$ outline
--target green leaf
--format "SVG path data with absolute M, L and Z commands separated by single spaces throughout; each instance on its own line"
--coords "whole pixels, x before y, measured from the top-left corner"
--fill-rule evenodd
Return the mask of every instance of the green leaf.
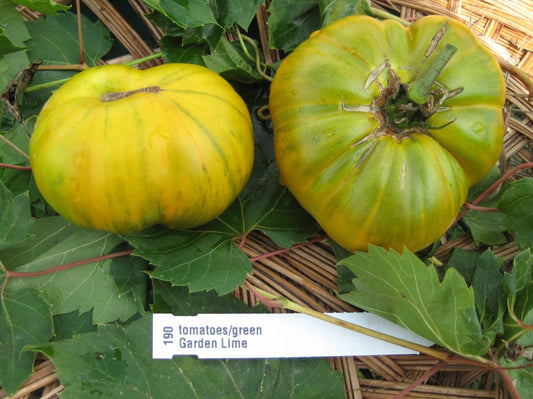
M 516 240 L 521 249 L 525 249 L 533 246 L 533 178 L 522 178 L 511 183 L 509 188 L 504 193 L 498 207 L 507 217 L 507 224 L 509 232 L 515 234 Z
M 279 172 L 274 162 L 261 173 L 257 173 L 238 199 L 220 216 L 208 224 L 192 230 L 176 230 L 163 228 L 158 226 L 124 237 L 135 249 L 134 254 L 143 258 L 157 266 L 150 276 L 170 282 L 175 285 L 187 285 L 191 291 L 216 290 L 220 295 L 228 293 L 243 283 L 246 275 L 252 272 L 252 265 L 249 259 L 237 246 L 234 242 L 236 238 L 244 237 L 253 230 L 261 230 L 281 246 L 289 247 L 296 243 L 305 241 L 317 231 L 316 222 L 299 205 L 286 189 L 279 184 Z
M 238 42 L 230 43 L 226 38 L 221 38 L 216 48 L 208 55 L 202 57 L 205 65 L 210 69 L 219 74 L 226 79 L 243 83 L 253 83 L 261 80 L 262 78 L 244 55 Z
M 286 51 L 292 51 L 296 46 L 309 37 L 311 33 L 320 28 L 321 24 L 321 20 L 319 6 L 319 0 L 297 0 L 289 2 L 285 0 L 273 0 L 268 10 L 271 15 L 268 20 L 269 30 L 269 43 L 272 48 L 277 48 Z
M 74 267 L 36 277 L 11 279 L 8 284 L 14 289 L 30 288 L 39 290 L 44 299 L 49 302 L 54 315 L 76 311 L 83 313 L 93 309 L 93 323 L 100 323 L 118 320 L 127 320 L 138 312 L 139 305 L 132 293 L 121 295 L 110 273 L 112 260 L 104 260 Z M 119 237 L 111 234 L 75 227 L 60 217 L 48 217 L 36 219 L 29 233 L 30 238 L 21 246 L 0 251 L 0 257 L 7 269 L 22 272 L 34 272 L 69 263 L 81 261 L 110 253 L 122 241 Z
M 463 277 L 468 285 L 471 285 L 473 277 L 477 262 L 479 258 L 479 253 L 472 251 L 465 250 L 461 248 L 455 248 L 449 261 L 448 262 L 447 267 L 456 269 Z
M 86 312 L 81 314 L 77 311 L 73 311 L 73 312 L 57 315 L 53 317 L 54 327 L 54 340 L 62 340 L 71 338 L 75 335 L 96 331 L 96 327 L 91 320 L 93 320 L 92 311 Z
M 4 43 L 0 49 L 0 92 L 3 92 L 5 88 L 15 77 L 19 71 L 30 64 L 25 51 L 15 51 L 15 48 L 23 49 L 27 47 L 25 42 L 31 38 L 25 24 L 22 16 L 16 8 L 16 4 L 6 0 L 0 0 L 0 43 Z
M 464 219 L 468 225 L 475 243 L 479 245 L 481 243 L 488 245 L 498 245 L 506 243 L 508 241 L 505 233 L 507 229 L 506 221 L 506 217 L 503 213 L 482 211 L 474 210 L 470 210 L 464 217 Z
M 344 398 L 344 386 L 342 373 L 332 372 L 326 359 L 295 359 L 221 360 L 200 360 L 194 357 L 176 357 L 171 360 L 151 360 L 151 340 L 152 334 L 151 315 L 146 314 L 141 318 L 126 325 L 116 325 L 99 326 L 97 332 L 79 335 L 69 340 L 34 346 L 33 350 L 40 350 L 49 355 L 56 366 L 59 379 L 65 387 L 62 398 L 74 398 L 109 397 L 142 398 L 151 397 L 160 399 L 175 398 L 178 392 L 180 399 L 211 398 L 300 398 L 304 399 L 323 398 Z M 154 295 L 177 314 L 188 314 L 226 312 L 250 312 L 249 308 L 232 296 L 219 297 L 212 292 L 189 295 L 186 289 L 172 286 L 154 280 Z
M 241 0 L 237 1 L 233 0 L 211 0 L 211 7 L 215 9 L 216 18 L 223 26 L 228 28 L 233 26 L 236 22 L 243 30 L 247 30 L 252 20 L 256 15 L 258 7 L 264 3 L 264 0 Z
M 533 279 L 533 254 L 530 249 L 527 249 L 518 254 L 513 260 L 513 265 L 511 273 L 506 272 L 504 275 L 505 286 L 509 294 L 515 296 Z
M 31 227 L 32 227 L 33 221 L 31 217 L 29 197 L 28 193 L 22 193 L 15 196 L 4 185 L 0 180 L 0 250 L 12 246 L 17 246 L 24 242 Z
M 3 56 L 7 54 L 25 49 L 25 47 L 16 45 L 5 35 L 4 34 L 5 29 L 4 28 L 0 28 L 0 56 Z
M 45 19 L 38 19 L 35 21 L 28 22 L 27 26 L 32 38 L 28 43 L 32 47 L 29 51 L 30 59 L 36 62 L 42 59 L 44 64 L 65 65 L 79 64 L 80 60 L 80 44 L 79 40 L 77 16 L 72 13 L 64 13 L 54 16 L 49 16 Z M 82 28 L 84 53 L 86 61 L 89 66 L 93 66 L 111 49 L 112 43 L 111 36 L 107 28 L 99 22 L 92 22 L 86 17 L 82 16 Z M 50 40 L 53 38 L 61 38 L 61 44 L 59 47 L 55 40 Z
M 25 43 L 30 37 L 29 33 L 26 28 L 23 18 L 16 8 L 16 5 L 21 3 L 15 3 L 8 0 L 0 0 L 0 58 L 11 52 L 18 51 L 27 47 Z M 3 91 L 3 86 L 1 88 Z
M 517 318 L 524 324 L 530 326 L 527 329 L 517 324 L 515 320 L 508 316 L 505 325 L 505 331 L 504 338 L 510 343 L 509 348 L 504 350 L 499 359 L 501 366 L 509 368 L 507 371 L 510 376 L 517 390 L 522 398 L 529 398 L 533 389 L 533 369 L 531 366 L 531 362 L 533 354 L 533 328 L 530 328 L 533 324 L 533 282 L 529 281 L 528 283 L 518 295 L 514 312 Z M 519 356 L 513 357 L 514 353 L 513 349 L 518 349 Z
M 320 0 L 319 2 L 322 21 L 322 26 L 325 26 L 337 20 L 350 15 L 365 15 L 374 16 L 369 0 Z
M 216 24 L 217 22 L 213 14 L 213 12 L 206 1 L 202 0 L 144 0 L 146 4 L 164 15 L 178 26 L 184 28 L 189 28 L 200 27 L 209 24 Z
M 448 349 L 464 356 L 474 358 L 487 353 L 492 343 L 487 341 L 483 334 L 479 320 L 476 313 L 473 288 L 467 286 L 462 276 L 453 268 L 448 270 L 441 283 L 434 267 L 426 265 L 413 254 L 406 250 L 401 254 L 370 245 L 368 253 L 356 252 L 353 256 L 343 259 L 340 263 L 348 267 L 357 277 L 352 280 L 356 289 L 352 292 L 339 295 L 342 299 L 358 307 L 381 316 L 418 334 Z
M 489 249 L 482 254 L 478 258 L 474 272 L 472 282 L 472 286 L 474 290 L 474 298 L 476 308 L 480 322 L 485 334 L 489 336 L 492 342 L 497 335 L 503 331 L 503 322 L 504 304 L 500 302 L 500 291 L 503 285 L 503 275 L 500 269 L 501 263 Z
M 28 22 L 27 26 L 32 38 L 28 43 L 29 47 L 28 56 L 33 63 L 42 60 L 44 65 L 75 65 L 80 63 L 80 52 L 77 17 L 74 13 L 64 13 Z M 82 28 L 84 55 L 88 66 L 94 66 L 111 49 L 112 41 L 110 33 L 101 22 L 92 22 L 87 17 L 82 16 Z M 38 113 L 45 101 L 49 98 L 51 91 L 58 88 L 44 89 L 25 94 L 23 104 L 27 112 Z M 69 78 L 74 75 L 76 71 L 54 70 L 45 70 L 37 72 L 33 80 L 33 86 L 41 84 Z M 61 38 L 61 42 L 58 46 L 57 38 Z
M 63 11 L 70 9 L 70 6 L 59 4 L 52 0 L 17 0 L 17 4 L 22 5 L 32 10 L 51 15 L 56 15 L 58 12 Z
M 136 249 L 134 254 L 143 257 L 158 267 L 151 274 L 152 278 L 170 281 L 175 285 L 188 285 L 191 292 L 215 289 L 220 295 L 228 293 L 242 284 L 247 274 L 252 272 L 251 264 L 248 258 L 233 242 L 231 236 L 223 233 L 208 233 L 184 231 L 173 231 L 154 228 L 138 234 L 125 237 Z
M 33 289 L 15 290 L 9 288 L 4 280 L 0 296 L 0 386 L 4 388 L 9 396 L 13 395 L 19 387 L 32 374 L 35 357 L 35 353 L 23 350 L 25 346 L 45 342 L 50 339 L 53 333 L 53 324 L 48 303 L 42 298 L 38 291 Z M 0 270 L 0 282 L 5 279 L 4 273 Z

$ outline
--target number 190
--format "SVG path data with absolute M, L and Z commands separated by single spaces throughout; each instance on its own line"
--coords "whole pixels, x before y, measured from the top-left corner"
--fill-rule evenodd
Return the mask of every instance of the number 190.
M 173 327 L 169 326 L 165 326 L 164 328 L 163 326 L 163 342 L 165 345 L 174 343 L 173 342 Z

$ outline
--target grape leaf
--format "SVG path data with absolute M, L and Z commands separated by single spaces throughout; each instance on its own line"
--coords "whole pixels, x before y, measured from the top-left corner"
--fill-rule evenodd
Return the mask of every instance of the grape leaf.
M 30 9 L 36 11 L 46 14 L 53 15 L 57 14 L 59 11 L 63 11 L 68 10 L 70 6 L 59 4 L 52 0 L 16 0 L 17 3 Z
M 230 28 L 236 23 L 243 29 L 247 30 L 252 20 L 255 16 L 257 12 L 257 8 L 264 3 L 264 0 L 241 0 L 237 1 L 231 0 L 214 0 L 209 3 L 215 10 L 216 19 L 225 27 Z
M 7 48 L 0 50 L 0 92 L 3 92 L 5 87 L 9 84 L 20 70 L 29 65 L 29 61 L 25 51 L 13 51 L 14 47 L 19 48 L 27 48 L 25 42 L 31 38 L 25 24 L 22 15 L 16 10 L 16 5 L 8 0 L 0 0 L 0 26 L 2 29 L 0 35 L 0 40 L 5 43 L 10 43 Z
M 45 19 L 39 19 L 35 21 L 28 22 L 27 26 L 32 38 L 27 44 L 32 47 L 29 52 L 30 59 L 36 61 L 43 60 L 44 64 L 68 65 L 80 63 L 80 53 L 77 16 L 72 13 L 62 13 L 55 16 L 49 16 Z M 84 40 L 83 47 L 86 61 L 89 66 L 93 66 L 110 50 L 112 43 L 110 34 L 106 27 L 99 22 L 92 22 L 86 17 L 82 15 L 82 34 L 85 39 L 90 38 L 90 40 Z M 62 42 L 60 47 L 51 39 L 60 37 Z
M 291 51 L 300 43 L 308 38 L 312 32 L 320 28 L 321 22 L 318 0 L 299 0 L 288 2 L 284 0 L 273 0 L 268 10 L 270 14 L 268 22 L 269 28 L 269 43 L 272 48 L 277 48 L 286 51 Z
M 533 278 L 533 255 L 530 248 L 518 254 L 513 260 L 513 265 L 511 273 L 508 272 L 504 273 L 504 283 L 509 295 L 516 296 Z
M 209 24 L 215 24 L 217 23 L 212 10 L 208 5 L 207 1 L 201 0 L 144 0 L 150 7 L 160 12 L 177 25 L 183 28 L 189 28 L 200 27 Z
M 210 223 L 193 230 L 171 230 L 159 226 L 123 237 L 135 248 L 134 254 L 148 260 L 156 267 L 150 276 L 154 278 L 170 281 L 175 285 L 188 285 L 191 291 L 215 290 L 221 295 L 230 292 L 243 283 L 247 273 L 252 273 L 252 266 L 248 257 L 240 250 L 234 242 L 236 238 L 245 236 L 253 230 L 261 230 L 281 246 L 290 247 L 295 243 L 305 241 L 317 231 L 316 223 L 299 205 L 286 189 L 279 185 L 279 172 L 275 163 L 271 163 L 242 194 L 224 213 Z
M 74 13 L 64 13 L 53 15 L 26 23 L 32 38 L 28 43 L 28 56 L 32 62 L 38 62 L 42 60 L 44 65 L 75 65 L 80 63 L 80 53 L 77 18 Z M 110 32 L 99 22 L 92 22 L 86 17 L 82 15 L 82 34 L 84 39 L 83 43 L 85 59 L 88 66 L 94 66 L 111 49 L 112 43 Z M 22 104 L 27 113 L 38 113 L 45 101 L 49 98 L 51 91 L 58 88 L 54 87 L 50 89 L 44 89 L 25 94 Z M 74 75 L 76 71 L 60 70 L 45 70 L 37 72 L 33 80 L 33 85 L 37 85 L 68 78 Z M 61 38 L 61 42 L 58 46 L 57 38 Z
M 0 180 L 0 250 L 12 246 L 19 245 L 26 240 L 27 234 L 31 227 L 33 222 L 30 212 L 29 196 L 27 192 L 14 195 L 6 188 L 4 184 Z
M 447 268 L 451 267 L 457 270 L 463 277 L 468 285 L 472 284 L 473 277 L 477 262 L 479 258 L 480 254 L 474 251 L 470 251 L 460 248 L 455 248 L 450 259 L 447 264 Z
M 16 6 L 17 3 L 11 2 L 8 0 L 0 0 L 0 58 L 11 52 L 18 51 L 27 47 L 24 42 L 31 38 L 25 26 L 22 15 L 17 11 Z
M 527 329 L 520 325 L 508 314 L 505 323 L 505 336 L 506 342 L 510 342 L 510 348 L 522 349 L 521 353 L 515 358 L 511 356 L 507 348 L 503 352 L 499 360 L 502 367 L 508 367 L 507 371 L 522 398 L 529 398 L 533 389 L 533 367 L 531 367 L 531 359 L 533 355 L 533 330 L 531 327 L 533 324 L 533 282 L 530 280 L 527 284 L 518 294 L 514 311 L 515 316 L 524 324 L 530 327 Z M 531 276 L 531 263 L 529 263 L 529 276 Z
M 495 212 L 490 212 L 474 210 L 470 210 L 464 217 L 464 219 L 470 228 L 473 240 L 477 244 L 483 243 L 487 245 L 499 245 L 508 242 L 505 232 L 507 230 L 506 217 L 503 213 Z M 482 206 L 488 206 L 485 204 L 479 204 Z
M 505 191 L 497 207 L 507 216 L 507 224 L 509 232 L 515 234 L 516 240 L 521 249 L 525 249 L 533 246 L 533 178 L 522 178 L 511 183 L 509 188 Z
M 57 368 L 58 376 L 65 388 L 61 398 L 124 397 L 133 399 L 151 397 L 160 399 L 175 398 L 178 393 L 180 398 L 283 398 L 344 398 L 344 391 L 342 374 L 331 370 L 326 359 L 199 360 L 194 357 L 176 357 L 171 360 L 151 360 L 151 315 L 146 315 L 126 325 L 116 325 L 99 326 L 97 332 L 78 335 L 68 340 L 33 346 L 33 350 L 41 350 L 50 356 Z M 154 281 L 154 294 L 156 298 L 163 298 L 177 314 L 196 314 L 200 312 L 250 312 L 249 308 L 232 296 L 217 297 L 213 292 L 190 295 L 184 287 L 172 287 L 167 283 Z
M 350 15 L 367 15 L 374 16 L 369 0 L 320 0 L 319 2 L 322 21 L 322 26 L 325 26 L 337 20 Z
M 50 339 L 53 333 L 53 326 L 49 305 L 40 295 L 37 290 L 32 289 L 16 290 L 11 289 L 6 283 L 4 273 L 0 270 L 0 283 L 3 283 L 0 295 L 0 386 L 4 388 L 9 396 L 13 395 L 19 387 L 32 373 L 35 359 L 35 353 L 23 350 L 26 345 L 41 343 Z
M 262 79 L 254 67 L 249 62 L 242 53 L 239 42 L 232 44 L 227 39 L 222 38 L 215 49 L 208 55 L 203 56 L 204 64 L 210 69 L 224 77 L 225 79 L 245 83 L 253 83 L 261 80 Z
M 0 28 L 0 56 L 3 56 L 7 54 L 25 49 L 26 48 L 22 46 L 18 46 L 11 41 L 4 33 L 5 29 L 4 28 Z
M 500 300 L 500 295 L 503 284 L 503 275 L 500 269 L 502 262 L 495 257 L 492 251 L 488 250 L 479 256 L 474 271 L 472 281 L 472 286 L 474 290 L 474 297 L 475 305 L 484 334 L 488 336 L 492 342 L 499 333 L 503 332 L 503 321 L 504 305 Z
M 126 320 L 137 313 L 140 305 L 131 293 L 122 296 L 110 274 L 111 259 L 82 265 L 36 277 L 12 279 L 8 282 L 8 286 L 14 289 L 37 289 L 50 305 L 54 315 L 71 312 L 76 310 L 82 313 L 93 309 L 93 322 L 100 323 L 118 320 Z M 0 251 L 0 257 L 7 269 L 22 272 L 37 271 L 110 253 L 122 240 L 118 236 L 91 230 L 79 228 L 70 224 L 60 217 L 37 218 L 30 231 L 28 240 L 22 245 Z
M 454 268 L 448 269 L 441 282 L 434 267 L 426 265 L 413 254 L 406 250 L 402 254 L 370 245 L 368 253 L 358 251 L 352 256 L 339 262 L 350 269 L 357 277 L 352 280 L 356 290 L 348 293 L 340 294 L 341 298 L 353 305 L 381 316 L 418 334 L 448 349 L 464 356 L 474 358 L 487 353 L 492 343 L 488 341 L 484 335 L 476 312 L 473 288 L 467 286 L 462 276 Z

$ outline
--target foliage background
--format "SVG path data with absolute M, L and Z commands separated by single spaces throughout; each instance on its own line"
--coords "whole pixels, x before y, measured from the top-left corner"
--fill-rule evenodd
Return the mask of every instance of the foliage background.
M 268 102 L 268 78 L 274 75 L 276 66 L 261 58 L 257 69 L 255 55 L 263 56 L 256 12 L 261 0 L 161 1 L 145 0 L 154 11 L 147 17 L 164 32 L 159 42 L 149 39 L 149 46 L 160 46 L 165 61 L 201 63 L 228 79 L 248 103 L 253 120 L 257 155 L 251 180 L 236 202 L 218 219 L 195 230 L 171 230 L 158 226 L 125 237 L 82 229 L 67 223 L 47 205 L 34 185 L 26 157 L 31 131 L 39 110 L 58 85 L 37 90 L 29 89 L 18 98 L 24 124 L 2 109 L 0 163 L 22 168 L 0 167 L 0 284 L 0 386 L 12 395 L 32 372 L 36 354 L 41 351 L 52 358 L 65 391 L 63 397 L 173 397 L 175 391 L 186 392 L 183 397 L 234 397 L 237 391 L 241 397 L 344 397 L 343 376 L 331 370 L 326 359 L 202 361 L 192 358 L 176 358 L 171 361 L 150 360 L 151 312 L 190 314 L 202 312 L 246 312 L 251 310 L 231 295 L 254 270 L 252 261 L 240 248 L 251 233 L 262 232 L 281 248 L 287 248 L 321 234 L 317 226 L 279 182 L 273 153 L 271 125 L 257 116 L 257 111 Z M 533 344 L 532 267 L 533 183 L 526 170 L 506 181 L 479 205 L 496 208 L 498 212 L 469 211 L 447 234 L 449 239 L 471 234 L 478 247 L 471 251 L 457 248 L 441 267 L 430 264 L 441 243 L 417 254 L 398 254 L 376 249 L 368 253 L 346 254 L 332 243 L 339 261 L 340 297 L 358 307 L 386 315 L 391 310 L 376 296 L 406 295 L 389 287 L 421 285 L 427 292 L 414 293 L 395 309 L 392 319 L 428 337 L 449 350 L 472 359 L 485 361 L 492 347 L 502 365 L 524 365 L 530 362 L 527 351 L 517 358 L 506 357 L 506 344 L 515 343 L 526 349 Z M 25 21 L 13 2 L 0 0 L 0 86 L 3 91 L 22 69 L 34 62 L 58 66 L 80 64 L 79 22 L 74 9 L 42 0 L 21 3 L 47 15 L 34 21 Z M 348 1 L 272 1 L 269 7 L 269 44 L 283 56 L 322 25 L 346 13 L 371 13 L 365 2 L 357 3 L 361 8 L 347 7 Z M 94 14 L 83 7 L 82 32 L 85 63 L 90 66 L 128 52 Z M 70 77 L 78 71 L 53 69 L 37 71 L 30 86 L 37 86 Z M 533 384 L 531 368 L 510 371 L 520 392 L 529 392 Z M 496 168 L 470 194 L 468 202 L 473 202 L 503 174 Z M 496 257 L 493 251 L 512 242 L 516 249 L 511 257 Z M 439 295 L 457 300 L 446 310 L 429 299 Z M 469 315 L 453 332 L 446 329 L 460 315 Z M 402 282 L 393 270 L 410 269 L 408 279 Z M 369 264 L 381 273 L 378 279 L 365 275 Z M 433 336 L 419 327 L 431 319 Z M 422 321 L 413 314 L 423 313 Z

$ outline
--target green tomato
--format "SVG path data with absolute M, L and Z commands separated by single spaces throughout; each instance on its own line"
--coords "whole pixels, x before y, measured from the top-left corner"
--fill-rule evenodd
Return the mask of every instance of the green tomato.
M 254 154 L 252 123 L 245 103 L 228 82 L 215 73 L 201 66 L 185 64 L 164 64 L 144 71 L 121 65 L 111 65 L 91 68 L 76 75 L 55 92 L 42 109 L 30 142 L 30 160 L 35 181 L 42 195 L 59 214 L 77 225 L 115 233 L 128 234 L 159 223 L 178 228 L 190 228 L 206 223 L 224 211 L 238 195 L 250 176 Z
M 369 243 L 401 251 L 405 247 L 412 251 L 420 250 L 438 239 L 455 219 L 466 197 L 469 187 L 481 179 L 497 161 L 501 153 L 504 133 L 502 111 L 505 98 L 505 83 L 496 59 L 462 23 L 440 16 L 425 17 L 406 27 L 392 20 L 381 21 L 365 16 L 350 16 L 337 21 L 316 32 L 282 61 L 272 84 L 269 104 L 274 128 L 275 152 L 282 181 L 305 209 L 316 219 L 331 238 L 350 251 L 367 249 Z M 456 51 L 433 73 L 433 58 L 450 48 Z M 411 94 L 424 80 L 428 88 L 423 99 Z

